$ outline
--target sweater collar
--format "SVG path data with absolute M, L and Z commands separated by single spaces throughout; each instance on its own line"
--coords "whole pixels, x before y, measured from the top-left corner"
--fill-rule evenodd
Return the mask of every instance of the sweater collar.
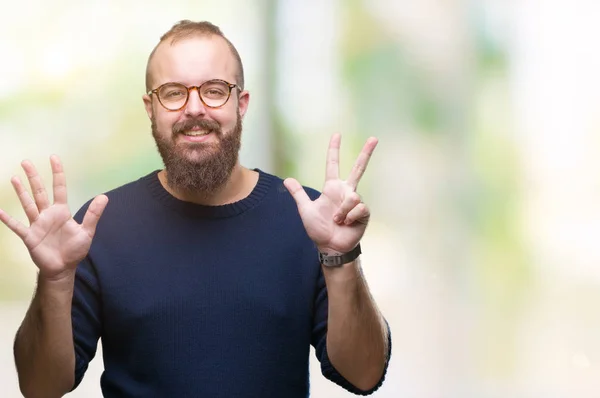
M 250 209 L 255 207 L 261 202 L 271 185 L 273 177 L 259 169 L 253 169 L 259 173 L 259 177 L 257 183 L 249 195 L 243 199 L 230 204 L 215 206 L 202 205 L 180 200 L 171 195 L 162 185 L 158 177 L 159 170 L 156 170 L 142 178 L 152 197 L 164 205 L 186 216 L 208 218 L 224 218 L 236 216 Z

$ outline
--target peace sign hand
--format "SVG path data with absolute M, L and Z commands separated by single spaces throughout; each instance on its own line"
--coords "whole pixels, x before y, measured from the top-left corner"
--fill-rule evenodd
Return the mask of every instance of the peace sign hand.
M 84 217 L 82 224 L 78 224 L 72 217 L 67 202 L 66 179 L 58 156 L 51 156 L 51 163 L 53 178 L 53 189 L 54 203 L 50 204 L 49 199 L 41 179 L 32 163 L 28 161 L 22 162 L 22 166 L 28 178 L 33 194 L 33 200 L 18 177 L 14 177 L 11 182 L 30 223 L 27 227 L 0 209 L 0 220 L 24 241 L 32 259 L 40 271 L 41 276 L 52 279 L 59 279 L 75 269 L 78 263 L 87 255 L 99 220 L 108 202 L 108 198 L 103 195 L 97 196 L 90 205 Z
M 357 185 L 365 171 L 371 156 L 378 142 L 376 138 L 369 138 L 361 151 L 347 180 L 340 180 L 339 175 L 339 152 L 341 137 L 338 133 L 331 137 L 327 156 L 326 179 L 320 197 L 314 201 L 310 199 L 298 181 L 291 178 L 285 179 L 284 184 L 296 201 L 301 219 L 309 237 L 314 241 L 319 251 L 331 254 L 335 253 L 342 254 L 350 251 L 357 246 L 365 232 L 370 216 L 370 211 L 356 192 Z

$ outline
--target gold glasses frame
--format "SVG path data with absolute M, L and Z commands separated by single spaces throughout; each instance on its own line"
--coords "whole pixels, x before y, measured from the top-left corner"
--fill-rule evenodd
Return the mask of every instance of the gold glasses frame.
M 225 105 L 231 97 L 231 93 L 234 88 L 241 88 L 236 84 L 230 83 L 224 80 L 220 79 L 213 79 L 205 82 L 198 86 L 187 86 L 181 83 L 175 82 L 168 82 L 161 85 L 154 89 L 148 91 L 146 95 L 152 96 L 152 94 L 155 94 L 160 104 L 168 111 L 176 112 L 181 110 L 186 107 L 189 100 L 191 91 L 194 89 L 196 90 L 203 105 L 209 108 L 214 109 L 219 108 Z M 186 88 L 187 90 L 187 96 L 182 106 L 176 109 L 172 109 L 166 106 L 162 101 L 160 97 L 159 92 L 164 86 L 176 84 Z M 228 93 L 227 97 L 222 104 L 215 106 L 208 105 L 202 96 L 201 92 L 201 88 L 206 84 L 210 84 L 223 83 L 228 87 Z

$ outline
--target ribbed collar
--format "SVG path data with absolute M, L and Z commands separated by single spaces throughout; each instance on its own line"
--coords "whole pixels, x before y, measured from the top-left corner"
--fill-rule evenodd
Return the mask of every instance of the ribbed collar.
M 166 206 L 186 216 L 208 218 L 224 218 L 236 216 L 248 210 L 257 206 L 262 200 L 272 185 L 275 176 L 266 173 L 259 169 L 253 169 L 259 173 L 259 178 L 257 183 L 249 195 L 245 198 L 239 201 L 230 204 L 215 206 L 201 205 L 180 200 L 171 195 L 162 185 L 158 177 L 159 170 L 156 170 L 144 177 L 142 177 L 142 181 L 146 186 L 154 198 Z

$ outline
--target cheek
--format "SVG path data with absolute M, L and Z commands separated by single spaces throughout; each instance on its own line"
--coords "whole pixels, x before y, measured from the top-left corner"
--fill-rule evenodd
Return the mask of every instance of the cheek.
M 166 132 L 169 133 L 172 131 L 173 125 L 177 122 L 178 118 L 177 115 L 167 114 L 157 114 L 154 120 L 157 130 L 162 133 Z
M 237 110 L 229 110 L 231 109 L 223 110 L 225 112 L 215 112 L 208 116 L 217 122 L 221 127 L 224 132 L 229 131 L 236 125 L 237 119 Z

